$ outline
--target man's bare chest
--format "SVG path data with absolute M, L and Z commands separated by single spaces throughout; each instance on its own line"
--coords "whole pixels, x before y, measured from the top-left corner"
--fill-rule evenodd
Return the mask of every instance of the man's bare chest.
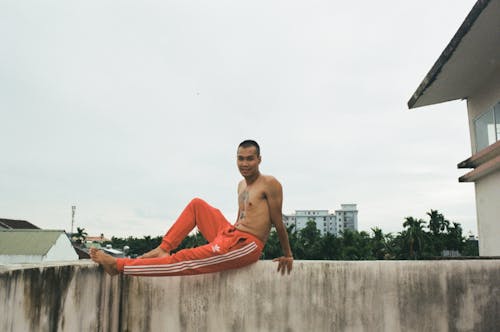
M 250 189 L 244 188 L 246 189 L 241 190 L 238 196 L 238 200 L 240 207 L 249 208 L 251 208 L 259 205 L 264 202 L 265 202 L 266 198 L 265 193 L 261 190 Z

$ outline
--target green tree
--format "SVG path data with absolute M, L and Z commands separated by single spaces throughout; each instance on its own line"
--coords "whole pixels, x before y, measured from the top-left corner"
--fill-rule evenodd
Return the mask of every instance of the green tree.
M 461 252 L 463 251 L 465 243 L 465 239 L 462 234 L 462 228 L 460 224 L 455 222 L 452 222 L 453 226 L 450 226 L 447 233 L 444 238 L 444 245 L 446 249 L 451 250 L 455 250 Z
M 282 256 L 281 255 L 281 249 L 278 235 L 276 231 L 272 230 L 265 245 L 262 255 L 262 259 L 271 259 Z
M 416 219 L 412 217 L 406 217 L 402 227 L 405 227 L 404 234 L 403 238 L 407 241 L 409 258 L 412 259 L 418 259 L 419 255 L 423 250 L 423 245 L 425 238 L 425 233 L 423 229 L 425 222 L 421 219 Z
M 389 254 L 389 248 L 387 242 L 386 236 L 380 228 L 376 227 L 370 229 L 373 233 L 373 237 L 371 239 L 371 254 L 375 259 L 380 260 L 387 259 L 390 257 Z
M 274 228 L 273 228 L 270 233 L 262 254 L 261 259 L 273 259 L 278 257 L 283 256 L 281 245 L 278 235 Z M 298 235 L 295 229 L 295 225 L 290 225 L 287 229 L 288 236 L 289 242 L 293 255 L 295 259 L 303 259 L 302 252 L 298 250 Z
M 161 244 L 162 237 L 158 236 L 157 237 L 145 236 L 142 238 L 138 238 L 130 236 L 125 239 L 123 238 L 112 237 L 110 244 L 114 247 L 121 250 L 124 246 L 128 246 L 130 248 L 128 253 L 131 257 L 135 257 L 143 254 L 151 250 Z
M 321 246 L 320 242 L 321 236 L 320 232 L 316 226 L 316 222 L 312 219 L 310 219 L 302 230 L 299 231 L 299 236 L 298 238 L 299 242 L 297 248 L 299 252 L 303 259 L 318 259 L 321 255 Z
M 320 242 L 320 248 L 321 256 L 317 259 L 328 260 L 332 260 L 339 259 L 341 251 L 341 239 L 330 233 L 327 233 L 321 237 Z
M 428 227 L 429 231 L 430 231 L 428 235 L 429 239 L 429 244 L 426 248 L 428 252 L 428 256 L 439 256 L 445 248 L 444 239 L 445 235 L 448 231 L 450 223 L 443 215 L 436 210 L 431 210 L 426 214 L 430 217 Z
M 178 248 L 177 248 L 172 252 L 177 252 L 177 251 L 188 248 L 192 248 L 204 245 L 208 243 L 201 233 L 201 232 L 197 231 L 183 239 L 181 243 Z
M 291 224 L 293 225 L 288 226 L 287 229 L 290 247 L 291 247 L 292 253 L 295 259 L 302 259 L 298 257 L 303 257 L 298 254 L 299 248 L 299 235 L 296 229 L 295 225 Z M 280 253 L 281 253 L 278 257 L 282 255 L 281 251 Z
M 364 231 L 345 230 L 338 236 L 329 233 L 323 234 L 317 229 L 315 219 L 310 219 L 302 230 L 296 231 L 295 226 L 291 225 L 287 229 L 290 245 L 295 259 L 342 260 L 396 259 L 425 259 L 440 255 L 443 249 L 456 250 L 466 255 L 478 255 L 477 241 L 465 241 L 460 223 L 450 223 L 440 212 L 431 209 L 427 214 L 430 218 L 428 227 L 424 220 L 411 217 L 406 217 L 403 223 L 403 230 L 396 235 L 383 233 L 382 229 L 375 227 L 371 229 L 371 234 Z M 142 238 L 129 237 L 125 239 L 112 237 L 111 244 L 116 248 L 130 247 L 129 254 L 133 257 L 144 253 L 158 246 L 162 242 L 162 237 L 146 236 Z M 270 234 L 262 255 L 262 259 L 271 259 L 283 255 L 277 232 L 273 229 Z M 196 247 L 207 243 L 199 231 L 185 238 L 176 251 L 186 248 Z
M 368 233 L 363 231 L 360 232 L 347 229 L 341 232 L 340 241 L 341 239 L 341 253 L 339 258 L 345 260 L 364 260 L 373 259 L 373 256 L 371 254 L 371 250 L 370 237 Z
M 84 228 L 77 227 L 77 233 L 72 234 L 72 238 L 76 240 L 74 241 L 79 244 L 83 244 L 84 243 L 86 238 L 88 235 Z
M 387 252 L 384 258 L 387 259 L 400 259 L 404 258 L 402 254 L 403 250 L 402 241 L 401 237 L 388 232 L 385 236 L 385 238 L 386 248 Z
M 479 256 L 479 254 L 478 241 L 472 237 L 468 238 L 470 239 L 465 240 L 465 242 L 463 248 L 463 252 L 460 252 L 465 256 Z
M 103 243 L 104 245 L 109 244 L 111 244 L 113 248 L 122 248 L 126 246 L 126 245 L 130 246 L 130 245 L 127 240 L 128 239 L 123 238 L 119 238 L 112 236 L 111 241 L 109 242 Z
M 445 219 L 444 215 L 440 213 L 436 210 L 431 209 L 430 212 L 425 213 L 430 217 L 428 218 L 430 218 L 428 227 L 432 234 L 437 235 L 441 233 L 443 233 L 447 231 L 450 224 L 450 222 L 446 219 Z

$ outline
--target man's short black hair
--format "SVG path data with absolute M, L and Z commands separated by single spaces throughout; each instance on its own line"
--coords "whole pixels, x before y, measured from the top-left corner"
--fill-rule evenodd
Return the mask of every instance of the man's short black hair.
M 256 141 L 252 140 L 245 140 L 239 144 L 238 148 L 243 147 L 241 148 L 245 148 L 252 147 L 252 146 L 256 148 L 257 156 L 260 156 L 260 147 L 259 145 Z

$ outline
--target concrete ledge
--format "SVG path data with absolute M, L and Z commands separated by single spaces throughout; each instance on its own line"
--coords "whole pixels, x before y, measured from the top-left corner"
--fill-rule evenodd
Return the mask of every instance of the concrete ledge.
M 282 277 L 275 272 L 276 265 L 269 261 L 262 261 L 243 269 L 199 276 L 143 278 L 122 276 L 111 278 L 91 262 L 80 262 L 69 265 L 58 264 L 15 267 L 5 267 L 0 270 L 0 311 L 5 318 L 0 321 L 0 331 L 255 331 L 494 331 L 500 324 L 500 260 L 464 260 L 460 261 L 297 261 L 292 275 Z

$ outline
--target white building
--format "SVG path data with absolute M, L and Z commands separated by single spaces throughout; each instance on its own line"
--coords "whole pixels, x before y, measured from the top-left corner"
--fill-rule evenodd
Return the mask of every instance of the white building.
M 64 231 L 60 230 L 24 229 L 0 229 L 0 264 L 35 263 L 53 261 L 67 261 L 78 260 L 78 256 L 75 251 L 70 241 Z
M 342 230 L 348 229 L 358 231 L 358 212 L 356 204 L 341 204 L 341 209 L 335 211 L 335 216 L 336 214 L 339 230 L 340 231 L 344 231 Z
M 479 251 L 481 256 L 500 256 L 500 87 L 500 0 L 478 0 L 452 39 L 408 102 L 408 108 L 415 108 L 458 99 L 466 99 L 471 143 L 471 156 L 458 164 L 458 168 L 469 168 L 473 170 L 459 178 L 460 182 L 474 183 L 476 198 L 476 208 L 479 237 Z
M 296 210 L 295 213 L 287 215 L 283 214 L 283 220 L 286 226 L 294 225 L 296 232 L 306 227 L 308 221 L 314 221 L 318 230 L 320 230 L 322 235 L 329 233 L 338 236 L 346 229 L 348 229 L 356 231 L 358 227 L 358 212 L 356 204 L 341 204 L 341 209 L 335 210 L 335 213 L 330 213 L 329 210 Z

